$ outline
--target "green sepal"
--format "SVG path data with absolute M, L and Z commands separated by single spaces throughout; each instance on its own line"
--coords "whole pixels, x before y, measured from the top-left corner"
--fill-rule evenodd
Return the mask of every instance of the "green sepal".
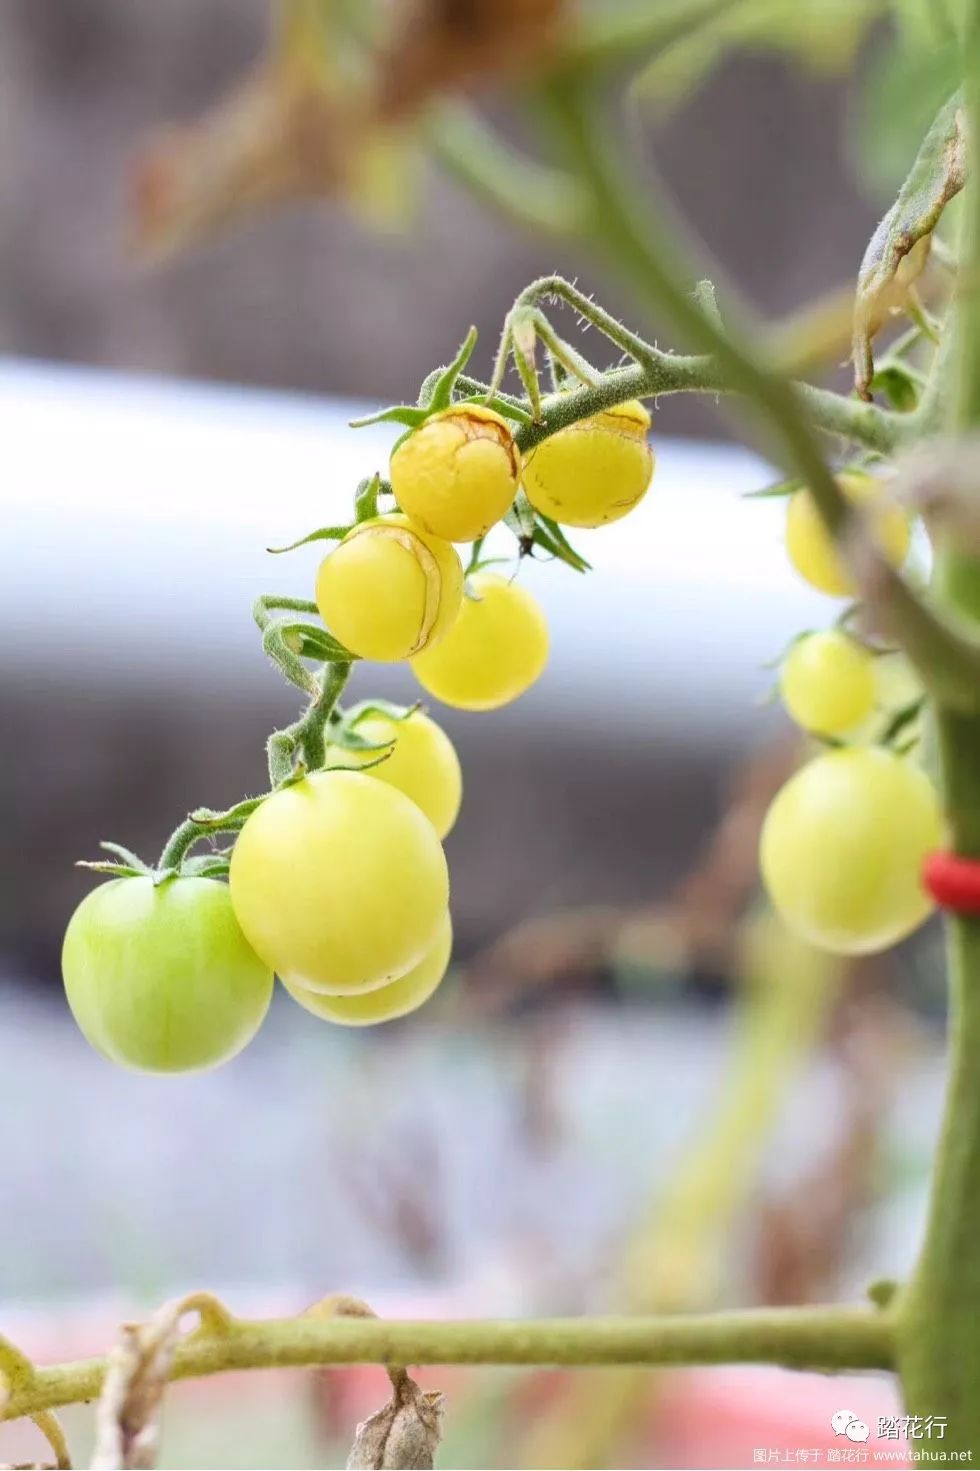
M 105 851 L 115 856 L 124 866 L 133 868 L 137 872 L 147 873 L 151 871 L 148 865 L 135 853 L 121 845 L 111 841 L 101 841 L 98 846 Z
M 537 525 L 535 529 L 534 544 L 540 546 L 558 559 L 580 573 L 592 570 L 591 564 L 572 547 L 559 523 L 539 512 L 537 518 Z
M 741 498 L 750 500 L 789 497 L 804 488 L 804 483 L 797 478 L 788 478 L 773 483 L 758 490 L 743 493 Z
M 280 547 L 266 547 L 267 552 L 277 555 L 289 552 L 312 542 L 323 540 L 343 540 L 353 528 L 353 522 L 344 525 L 319 528 L 291 544 Z
M 225 854 L 215 853 L 215 854 L 195 856 L 184 860 L 181 866 L 181 875 L 185 877 L 216 878 L 227 875 L 230 870 L 230 860 Z
M 397 423 L 412 429 L 418 427 L 428 415 L 427 410 L 411 405 L 400 404 L 389 406 L 373 414 L 349 421 L 349 426 L 355 429 L 383 423 Z
M 98 874 L 117 877 L 146 877 L 149 871 L 142 867 L 138 869 L 126 864 L 103 861 L 94 861 L 78 860 L 75 866 Z
M 380 714 L 397 722 L 403 721 L 419 710 L 420 705 L 418 701 L 407 707 L 381 698 L 374 698 L 357 703 L 345 712 L 342 724 L 352 727 L 363 718 L 373 714 Z
M 918 406 L 920 387 L 916 375 L 900 362 L 893 360 L 878 365 L 870 382 L 869 389 L 871 393 L 883 395 L 894 410 L 900 413 L 912 412 Z
M 377 502 L 381 487 L 381 476 L 377 474 L 360 482 L 355 493 L 354 502 L 355 524 L 359 524 L 377 517 L 378 513 Z
M 896 742 L 920 716 L 926 703 L 924 696 L 898 709 L 891 717 L 881 733 L 878 743 L 886 746 L 895 747 Z
M 509 418 L 523 425 L 530 425 L 535 422 L 530 412 L 518 406 L 509 398 L 504 398 L 495 394 L 473 394 L 456 400 L 457 403 L 478 405 L 492 410 L 505 418 Z
M 454 359 L 438 375 L 427 390 L 425 401 L 420 400 L 420 408 L 425 416 L 443 411 L 451 405 L 457 380 L 468 364 L 476 345 L 478 334 L 475 326 L 471 326 L 461 344 Z

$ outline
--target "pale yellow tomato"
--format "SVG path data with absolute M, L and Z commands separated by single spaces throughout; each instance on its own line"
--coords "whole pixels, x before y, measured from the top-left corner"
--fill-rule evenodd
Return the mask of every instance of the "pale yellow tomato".
M 486 534 L 505 515 L 516 495 L 520 470 L 520 456 L 507 421 L 493 410 L 478 404 L 456 404 L 424 421 L 422 425 L 400 441 L 390 460 L 390 481 L 399 505 L 420 527 L 450 542 L 472 541 Z
M 384 752 L 376 750 L 355 750 L 339 745 L 328 745 L 325 765 L 343 765 L 356 770 L 368 763 L 367 774 L 396 788 L 412 799 L 431 821 L 440 839 L 444 838 L 454 825 L 461 804 L 462 778 L 459 760 L 452 742 L 439 725 L 423 712 L 417 710 L 400 720 L 379 711 L 364 715 L 356 723 L 356 734 L 375 746 L 390 743 L 389 753 L 379 760 Z
M 853 595 L 856 589 L 835 545 L 825 526 L 809 491 L 800 489 L 788 498 L 785 535 L 787 552 L 792 563 L 801 576 L 816 589 L 835 596 Z M 862 472 L 844 472 L 836 478 L 847 501 L 865 511 L 883 553 L 894 566 L 901 566 L 907 555 L 911 537 L 909 519 L 901 508 L 885 498 L 881 480 Z
M 760 847 L 761 873 L 771 900 L 784 921 L 812 943 L 839 954 L 854 955 L 876 952 L 897 943 L 920 925 L 934 907 L 920 880 L 924 858 L 942 843 L 942 820 L 937 794 L 927 775 L 913 762 L 881 748 L 852 747 L 821 754 L 792 776 L 773 801 L 763 825 Z
M 316 603 L 326 625 L 347 649 L 363 658 L 387 662 L 405 659 L 440 640 L 452 625 L 461 605 L 463 582 L 462 564 L 453 546 L 411 522 L 404 514 L 381 516 L 356 525 L 321 565 L 316 580 Z
M 874 706 L 876 686 L 874 670 L 875 658 L 863 645 L 838 629 L 805 635 L 796 641 L 785 656 L 780 675 L 780 690 L 784 705 L 793 720 L 805 730 L 822 735 L 838 735 L 856 726 L 870 714 Z
M 443 850 L 430 822 L 410 799 L 394 788 L 357 771 L 321 771 L 272 794 L 248 819 L 234 846 L 229 879 L 232 903 L 242 929 L 257 953 L 287 982 L 339 994 L 368 990 L 397 979 L 417 963 L 436 940 L 448 903 L 448 874 Z
M 619 520 L 640 502 L 652 481 L 655 459 L 646 437 L 652 420 L 647 409 L 636 399 L 578 422 L 550 436 L 529 453 L 524 465 L 523 484 L 530 502 L 540 512 L 565 525 L 588 528 Z
M 477 572 L 468 581 L 473 596 L 465 596 L 457 622 L 436 648 L 428 649 L 411 661 L 412 668 L 424 689 L 447 705 L 474 711 L 495 709 L 516 699 L 539 678 L 547 663 L 549 643 L 547 625 L 537 601 L 523 587 L 489 572 Z
M 356 995 L 330 995 L 317 992 L 292 981 L 285 983 L 289 994 L 308 1011 L 317 1016 L 344 1026 L 361 1027 L 374 1025 L 407 1015 L 422 1006 L 434 993 L 446 974 L 452 947 L 452 930 L 448 912 L 438 937 L 428 952 L 406 975 L 382 987 Z

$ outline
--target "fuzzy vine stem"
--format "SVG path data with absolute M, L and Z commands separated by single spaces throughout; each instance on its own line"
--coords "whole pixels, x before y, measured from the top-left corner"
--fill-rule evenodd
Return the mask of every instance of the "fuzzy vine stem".
M 833 1372 L 854 1369 L 885 1369 L 892 1365 L 891 1321 L 887 1313 L 863 1307 L 754 1310 L 705 1315 L 481 1321 L 392 1321 L 338 1317 L 247 1320 L 230 1317 L 221 1329 L 202 1328 L 184 1338 L 175 1349 L 171 1378 L 201 1377 L 230 1370 L 369 1363 L 390 1364 L 575 1365 L 659 1366 L 776 1361 L 788 1367 Z M 14 1418 L 96 1398 L 107 1370 L 105 1358 L 35 1368 L 30 1376 L 19 1376 L 3 1412 L 3 1418 Z

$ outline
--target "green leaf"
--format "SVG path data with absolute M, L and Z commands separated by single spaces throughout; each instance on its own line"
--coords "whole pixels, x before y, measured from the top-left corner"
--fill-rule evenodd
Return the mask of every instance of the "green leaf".
M 322 540 L 343 540 L 353 528 L 353 523 L 344 525 L 319 528 L 293 543 L 280 547 L 269 547 L 265 550 L 271 554 L 280 555 L 310 543 Z

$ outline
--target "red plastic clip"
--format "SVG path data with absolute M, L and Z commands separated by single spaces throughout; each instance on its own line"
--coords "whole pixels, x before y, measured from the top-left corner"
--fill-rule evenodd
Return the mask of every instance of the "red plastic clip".
M 928 856 L 923 865 L 922 878 L 925 887 L 940 908 L 960 914 L 980 914 L 980 860 L 970 858 L 946 852 L 937 852 Z

